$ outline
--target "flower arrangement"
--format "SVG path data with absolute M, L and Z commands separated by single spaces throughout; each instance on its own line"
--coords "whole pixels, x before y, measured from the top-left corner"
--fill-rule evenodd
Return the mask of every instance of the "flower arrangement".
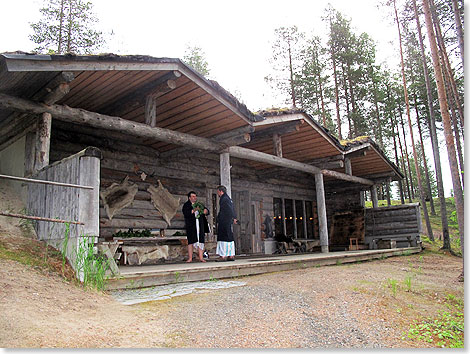
M 205 206 L 201 202 L 197 201 L 196 202 L 192 204 L 193 210 L 195 210 L 195 217 L 198 219 L 204 212 Z M 197 214 L 196 212 L 197 210 Z

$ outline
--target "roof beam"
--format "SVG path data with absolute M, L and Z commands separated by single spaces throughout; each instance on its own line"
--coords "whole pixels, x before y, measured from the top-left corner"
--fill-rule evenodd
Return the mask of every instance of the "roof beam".
M 304 123 L 304 120 L 299 121 L 295 121 L 289 122 L 285 124 L 270 127 L 263 130 L 257 131 L 255 130 L 251 135 L 252 140 L 260 140 L 264 138 L 272 138 L 273 135 L 276 134 L 280 135 L 289 133 L 300 130 L 300 126 Z
M 131 92 L 122 98 L 119 99 L 117 104 L 113 102 L 99 111 L 105 114 L 112 114 L 116 116 L 121 116 L 125 113 L 146 103 L 146 97 L 150 95 L 154 95 L 158 96 L 176 87 L 175 80 L 181 77 L 181 73 L 177 71 L 171 71 L 136 90 Z
M 251 138 L 250 135 L 255 129 L 252 125 L 248 125 L 218 134 L 208 138 L 214 142 L 223 143 L 228 146 L 238 145 L 249 142 Z M 194 148 L 183 147 L 179 147 L 162 153 L 161 152 L 160 157 L 164 159 L 169 159 L 176 156 L 183 154 L 186 156 L 190 156 L 189 152 L 194 151 Z

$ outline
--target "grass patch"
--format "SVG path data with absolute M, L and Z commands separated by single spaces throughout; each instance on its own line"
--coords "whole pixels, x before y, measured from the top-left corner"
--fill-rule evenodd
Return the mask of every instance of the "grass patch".
M 450 298 L 456 299 L 453 295 L 448 295 L 446 304 L 449 310 L 440 310 L 436 317 L 428 317 L 413 322 L 405 336 L 410 339 L 422 341 L 433 344 L 437 347 L 450 348 L 464 348 L 464 322 L 463 303 L 460 301 L 454 301 Z
M 54 273 L 63 277 L 68 281 L 75 281 L 75 273 L 71 266 L 68 264 L 63 265 L 62 255 L 61 252 L 46 244 L 37 240 L 24 238 L 17 238 L 14 242 L 10 242 L 7 240 L 0 240 L 0 259 L 11 260 L 32 268 L 43 273 Z

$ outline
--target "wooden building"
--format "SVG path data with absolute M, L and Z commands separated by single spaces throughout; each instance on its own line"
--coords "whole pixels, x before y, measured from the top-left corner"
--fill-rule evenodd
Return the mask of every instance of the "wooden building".
M 353 144 L 343 145 L 302 110 L 270 110 L 253 113 L 214 81 L 206 79 L 178 59 L 111 55 L 84 56 L 66 55 L 37 55 L 22 53 L 5 53 L 0 56 L 0 173 L 96 187 L 93 191 L 77 188 L 59 190 L 53 186 L 31 187 L 25 195 L 30 213 L 45 217 L 78 220 L 86 225 L 71 225 L 71 237 L 86 234 L 108 238 L 118 230 L 135 229 L 164 229 L 167 235 L 184 227 L 181 207 L 189 190 L 196 191 L 199 198 L 211 211 L 210 221 L 216 234 L 217 193 L 215 188 L 220 184 L 227 186 L 241 223 L 235 227 L 237 254 L 264 254 L 267 223 L 273 222 L 273 234 L 289 236 L 307 246 L 302 249 L 326 252 L 349 245 L 352 236 L 366 247 L 375 247 L 373 239 L 413 235 L 413 242 L 419 240 L 420 223 L 415 205 L 406 207 L 411 216 L 406 229 L 383 227 L 380 232 L 366 223 L 376 219 L 367 216 L 363 204 L 363 191 L 370 190 L 376 207 L 378 183 L 404 178 L 401 173 L 372 140 L 364 139 Z M 158 208 L 152 200 L 152 190 L 165 189 L 179 203 L 172 213 Z M 112 186 L 124 186 L 129 197 L 111 211 L 102 194 Z M 63 226 L 38 229 L 38 238 L 49 240 L 63 238 Z

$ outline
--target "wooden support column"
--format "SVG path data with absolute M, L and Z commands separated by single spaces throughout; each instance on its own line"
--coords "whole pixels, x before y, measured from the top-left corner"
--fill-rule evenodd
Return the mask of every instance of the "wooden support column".
M 224 152 L 220 154 L 220 179 L 221 185 L 225 186 L 227 189 L 227 193 L 230 198 L 232 197 L 231 190 L 231 184 L 230 167 L 231 169 L 230 162 L 230 155 L 228 152 Z
M 281 157 L 283 156 L 282 149 L 282 140 L 280 135 L 279 134 L 275 134 L 274 133 L 273 138 L 274 154 L 279 157 Z
M 302 200 L 302 210 L 303 222 L 304 238 L 306 239 L 308 238 L 307 225 L 306 209 L 306 205 L 305 200 Z
M 377 208 L 379 207 L 378 204 L 377 187 L 378 186 L 374 185 L 370 188 L 371 193 L 372 205 L 373 203 L 373 208 Z
M 157 115 L 156 109 L 157 105 L 156 98 L 152 96 L 148 96 L 146 97 L 145 110 L 145 122 L 146 124 L 152 126 L 150 127 L 155 127 L 156 125 L 156 113 Z
M 34 172 L 35 156 L 36 140 L 36 136 L 34 132 L 30 132 L 26 134 L 25 141 L 25 153 L 24 172 L 24 176 L 29 176 Z
M 328 234 L 327 221 L 326 206 L 324 186 L 323 179 L 323 175 L 320 173 L 316 173 L 315 176 L 316 193 L 317 207 L 318 218 L 319 224 L 320 244 L 322 253 L 329 253 L 328 240 Z
M 282 221 L 283 233 L 286 237 L 287 233 L 286 221 L 285 206 L 285 199 L 283 198 L 281 198 L 281 213 Z
M 145 123 L 152 127 L 156 127 L 157 115 L 157 98 L 170 91 L 176 88 L 176 82 L 173 80 L 167 80 L 156 86 L 152 92 L 146 96 L 145 105 Z
M 297 230 L 297 214 L 295 202 L 295 199 L 292 199 L 293 207 L 293 228 L 294 238 L 297 238 L 298 235 Z
M 50 140 L 51 134 L 51 130 L 52 116 L 49 112 L 44 112 L 40 117 L 38 121 L 36 133 L 35 156 L 34 170 L 37 171 L 41 169 L 49 164 Z
M 344 162 L 345 172 L 346 174 L 351 175 L 352 175 L 352 173 L 351 160 L 349 158 L 345 158 Z

